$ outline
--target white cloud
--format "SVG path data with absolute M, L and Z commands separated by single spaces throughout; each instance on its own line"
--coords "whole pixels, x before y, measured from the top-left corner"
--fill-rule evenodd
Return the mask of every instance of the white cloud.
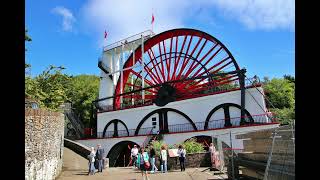
M 63 7 L 60 6 L 56 7 L 52 9 L 52 13 L 59 15 L 61 15 L 63 19 L 62 22 L 62 28 L 63 30 L 68 32 L 72 32 L 73 28 L 73 24 L 76 20 L 71 11 L 68 9 L 64 7 Z
M 211 25 L 217 24 L 214 17 L 220 12 L 224 16 L 238 21 L 250 29 L 261 29 L 265 30 L 284 29 L 294 29 L 294 0 L 261 0 L 257 1 L 253 0 L 201 0 L 197 1 L 183 0 L 94 0 L 87 0 L 82 7 L 81 12 L 82 17 L 88 30 L 94 30 L 98 39 L 100 40 L 99 44 L 102 45 L 104 32 L 106 29 L 108 32 L 108 44 L 146 30 L 151 28 L 151 15 L 153 11 L 155 17 L 154 32 L 158 33 L 168 29 L 186 27 L 187 21 L 198 21 L 193 23 L 207 23 Z M 219 26 L 223 25 L 220 21 Z
M 153 12 L 155 19 L 153 32 L 158 33 L 169 29 L 185 27 L 184 21 L 190 16 L 190 12 L 193 12 L 195 7 L 200 7 L 200 5 L 191 6 L 193 5 L 190 1 L 178 0 L 118 0 L 88 0 L 84 5 L 81 12 L 84 17 L 86 24 L 95 29 L 98 34 L 98 36 L 103 42 L 103 35 L 105 28 L 108 32 L 108 43 L 113 42 L 141 32 L 151 28 L 151 17 Z
M 267 30 L 283 29 L 290 30 L 294 31 L 295 21 L 295 4 L 294 0 L 213 0 L 211 5 L 214 5 L 222 11 L 224 15 L 230 18 L 235 19 L 246 26 L 249 29 L 254 30 L 258 29 Z

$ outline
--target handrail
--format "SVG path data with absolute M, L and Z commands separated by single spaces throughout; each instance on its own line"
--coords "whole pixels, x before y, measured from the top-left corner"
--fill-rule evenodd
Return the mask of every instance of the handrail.
M 170 125 L 168 126 L 169 132 L 177 132 L 194 131 L 193 126 L 189 123 L 184 123 L 182 124 L 178 124 Z M 269 121 L 267 116 L 270 116 L 270 113 L 267 113 L 263 114 L 251 115 L 252 118 L 254 119 L 254 123 L 252 124 L 264 124 L 268 123 L 276 122 L 276 117 L 271 117 L 272 121 L 270 122 Z M 223 119 L 216 119 L 209 121 L 208 125 L 208 129 L 212 130 L 213 129 L 219 129 L 224 127 L 224 125 L 226 118 L 221 118 Z M 233 125 L 232 127 L 243 126 L 241 125 L 240 124 L 240 120 L 244 118 L 249 118 L 251 116 L 239 116 L 240 117 L 234 117 L 230 118 L 230 120 Z M 122 130 L 118 131 L 118 137 L 121 137 L 134 136 L 134 131 L 135 133 L 136 129 L 128 129 L 129 133 L 128 135 L 127 130 Z M 147 127 L 145 128 L 141 128 L 139 131 L 139 135 L 147 135 L 147 136 L 151 135 L 153 128 L 153 127 Z M 97 137 L 106 138 L 112 138 L 114 131 L 106 131 L 105 133 L 105 137 L 102 137 L 102 133 L 100 133 L 101 135 Z M 195 124 L 198 130 L 204 130 L 204 128 L 205 122 L 195 122 Z M 151 130 L 146 132 L 146 130 L 150 129 L 151 128 Z
M 67 111 L 64 112 L 67 117 L 72 124 L 75 129 L 76 129 L 77 133 L 78 134 L 80 138 L 84 135 L 84 126 L 80 120 L 76 117 L 75 113 L 71 110 Z
M 131 42 L 127 40 L 129 40 L 129 39 L 134 37 L 137 36 L 142 35 L 146 36 L 150 36 L 154 35 L 154 32 L 150 30 L 146 30 L 146 31 L 141 32 L 133 35 L 124 39 L 118 41 L 103 47 L 103 51 L 107 51 L 113 48 L 118 47 L 122 45 L 122 42 L 126 42 L 124 41 Z M 137 39 L 133 39 L 133 41 L 139 40 Z
M 150 135 L 151 135 L 154 128 L 155 127 L 152 127 L 148 134 L 147 135 L 147 136 L 144 141 L 142 145 L 142 147 L 145 147 L 146 146 L 146 142 L 147 144 L 150 140 Z
M 98 99 L 93 101 L 93 103 L 99 106 L 102 110 L 98 109 L 98 113 L 115 111 L 127 109 L 142 107 L 146 106 L 153 105 L 153 101 L 144 101 L 137 99 L 135 100 L 134 105 L 122 103 L 120 107 L 121 108 L 114 109 L 114 107 L 109 105 L 101 105 L 98 103 L 108 99 L 112 99 L 119 96 L 124 96 L 128 95 L 133 94 L 139 91 L 139 89 L 131 92 L 127 92 L 113 96 Z M 177 101 L 184 100 L 188 99 L 201 97 L 218 94 L 234 91 L 241 90 L 239 89 L 241 88 L 236 85 L 233 87 L 222 87 L 224 88 L 219 87 L 216 89 L 212 89 L 206 90 L 209 92 L 199 92 L 201 93 L 191 95 L 187 97 L 180 97 L 175 100 Z M 261 84 L 257 83 L 254 85 L 246 83 L 245 87 L 246 89 L 253 88 L 261 86 Z M 145 87 L 147 88 L 143 88 L 143 89 L 147 89 L 151 87 Z

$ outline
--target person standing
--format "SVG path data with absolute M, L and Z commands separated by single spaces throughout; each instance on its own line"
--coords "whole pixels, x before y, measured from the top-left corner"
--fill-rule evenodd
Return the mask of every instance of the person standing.
M 164 145 L 163 146 L 162 144 L 160 153 L 161 159 L 161 172 L 163 173 L 167 172 L 167 151 Z
M 103 163 L 102 165 L 104 156 L 105 153 L 103 148 L 101 148 L 101 144 L 98 144 L 97 148 L 96 155 L 98 162 L 98 172 L 102 172 L 103 167 Z
M 144 150 L 143 146 L 140 150 L 140 153 L 138 153 L 137 158 L 137 162 L 140 166 L 140 169 L 142 174 L 142 178 L 145 179 L 144 177 L 146 177 L 147 180 L 149 180 L 148 174 L 147 170 L 150 168 L 149 157 L 148 153 L 144 151 Z
M 179 144 L 178 151 L 179 152 L 177 152 L 179 156 L 180 165 L 181 171 L 185 171 L 185 163 L 186 151 L 181 144 L 180 146 Z
M 210 143 L 210 145 L 209 149 L 211 158 L 212 168 L 217 169 L 221 168 L 220 167 L 220 164 L 219 151 L 217 151 L 214 145 L 212 144 L 214 143 Z
M 158 170 L 155 164 L 155 158 L 156 154 L 155 150 L 153 146 L 151 146 L 150 152 L 151 164 L 152 170 L 151 168 L 151 173 L 154 173 L 158 171 Z
M 94 164 L 95 160 L 95 156 L 96 152 L 95 153 L 94 147 L 91 147 L 91 151 L 89 155 L 88 156 L 88 160 L 89 160 L 88 164 L 89 166 L 89 170 L 88 175 L 94 175 L 95 171 L 95 167 Z
M 137 145 L 133 145 L 135 146 L 131 149 L 131 157 L 133 164 L 133 168 L 136 167 L 138 168 L 138 166 L 136 162 L 137 160 L 138 150 Z

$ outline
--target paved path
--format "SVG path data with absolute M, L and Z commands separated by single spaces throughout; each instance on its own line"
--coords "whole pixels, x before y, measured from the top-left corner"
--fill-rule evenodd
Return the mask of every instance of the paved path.
M 98 180 L 142 180 L 142 177 L 140 171 L 129 168 L 122 167 L 105 169 L 102 173 L 96 173 L 95 175 L 89 176 L 87 175 L 88 169 L 88 161 L 84 158 L 67 148 L 64 148 L 63 163 L 63 169 L 60 175 L 56 180 L 75 180 L 73 179 L 82 180 L 88 180 L 86 179 Z M 200 171 L 206 168 L 187 168 L 185 172 L 175 171 L 171 171 L 167 173 L 162 173 L 150 174 L 149 177 L 150 180 L 193 180 L 224 179 L 220 176 L 213 176 L 208 172 L 202 172 Z

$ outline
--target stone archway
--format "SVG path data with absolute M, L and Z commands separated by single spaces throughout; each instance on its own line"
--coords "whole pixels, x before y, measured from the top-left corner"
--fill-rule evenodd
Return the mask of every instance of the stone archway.
M 128 165 L 130 161 L 130 156 L 131 150 L 128 146 L 131 148 L 135 145 L 140 146 L 138 144 L 132 141 L 122 141 L 117 143 L 110 149 L 110 150 L 107 156 L 108 159 L 109 157 L 109 166 L 112 167 L 124 167 Z

